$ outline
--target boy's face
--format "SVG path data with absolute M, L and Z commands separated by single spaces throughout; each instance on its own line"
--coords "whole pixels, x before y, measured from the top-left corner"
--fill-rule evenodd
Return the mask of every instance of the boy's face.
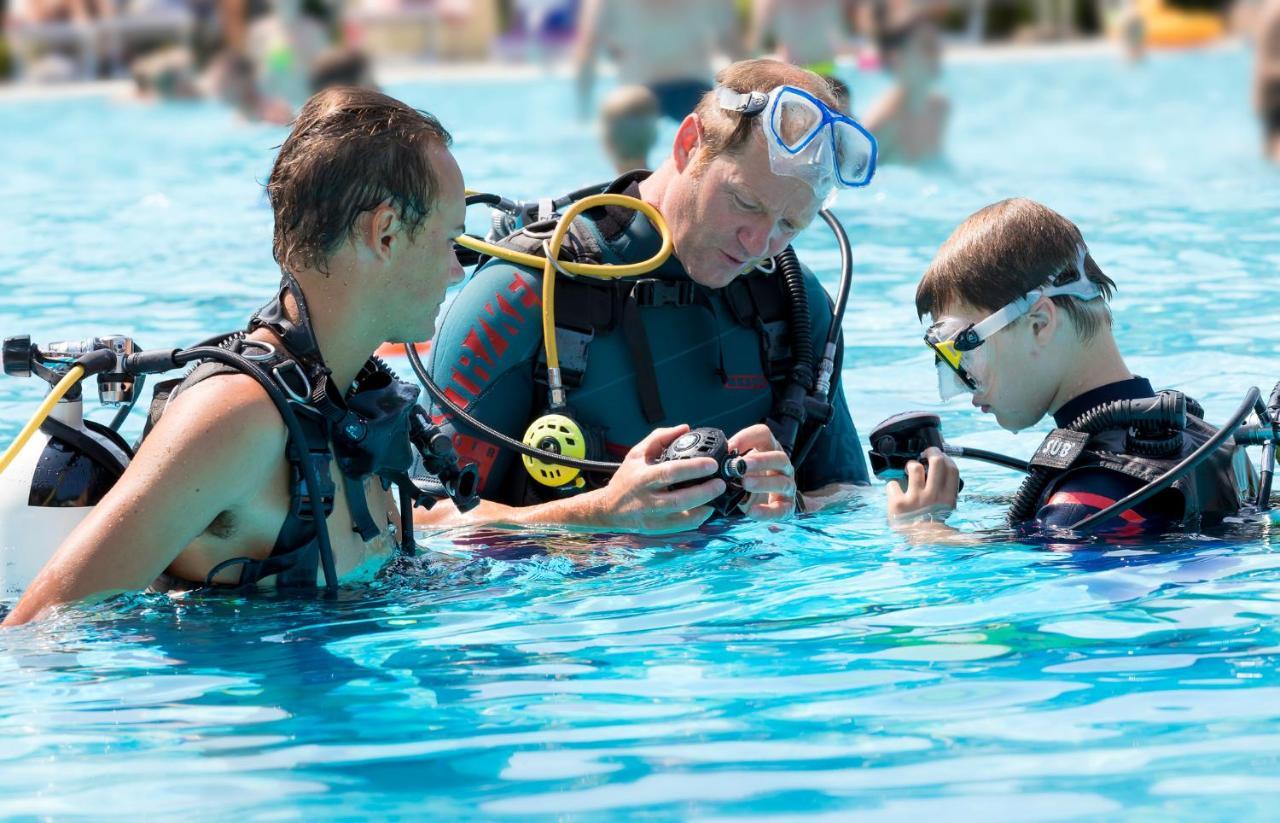
M 1030 312 L 989 337 L 982 345 L 982 356 L 975 374 L 979 387 L 970 401 L 985 413 L 992 413 L 1001 427 L 1011 431 L 1018 431 L 1034 425 L 1047 413 L 1060 385 L 1067 352 L 1056 334 L 1059 323 L 1056 308 L 1048 298 L 1043 298 L 1033 305 Z M 961 304 L 946 307 L 938 316 L 956 318 L 966 325 L 984 320 L 992 312 Z

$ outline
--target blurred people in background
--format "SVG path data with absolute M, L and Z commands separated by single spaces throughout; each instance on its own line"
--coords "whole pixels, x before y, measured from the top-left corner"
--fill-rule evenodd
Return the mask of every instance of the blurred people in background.
M 1264 129 L 1264 151 L 1269 159 L 1280 165 L 1280 0 L 1265 0 L 1257 20 L 1257 34 L 1255 60 L 1254 95 L 1255 106 L 1262 120 Z
M 191 50 L 181 47 L 172 47 L 150 53 L 134 60 L 130 67 L 136 99 L 143 101 L 167 101 L 200 99 L 202 95 Z
M 235 109 L 245 120 L 252 122 L 262 122 L 283 125 L 292 121 L 292 109 L 285 101 L 265 97 L 259 90 L 257 76 L 253 62 L 244 54 L 228 50 L 216 59 L 208 74 L 208 85 L 213 96 Z
M 895 85 L 864 115 L 863 124 L 876 136 L 879 146 L 879 161 L 914 164 L 936 159 L 942 154 L 944 133 L 949 111 L 949 102 L 934 86 L 940 73 L 941 49 L 937 26 L 925 15 L 915 14 L 902 23 L 885 31 L 881 39 L 880 50 L 884 64 L 894 77 Z
M 853 109 L 849 86 L 836 77 L 836 57 L 849 47 L 847 22 L 851 4 L 848 0 L 753 0 L 751 28 L 748 43 L 753 53 L 761 53 L 772 44 L 775 57 L 810 70 L 826 79 L 837 99 L 841 111 L 847 114 Z
M 736 59 L 741 51 L 741 35 L 732 3 L 727 0 L 647 0 L 643 3 L 632 0 L 583 0 L 575 53 L 580 117 L 586 118 L 590 112 L 598 55 L 604 51 L 616 63 L 619 85 L 645 85 L 657 98 L 662 115 L 680 121 L 691 112 L 711 86 L 713 57 L 718 53 Z
M 601 127 L 604 146 L 613 165 L 619 174 L 632 170 L 649 169 L 648 156 L 657 139 L 657 122 L 660 114 L 658 101 L 655 95 L 646 87 L 633 85 L 617 87 L 607 95 L 601 105 Z
M 369 59 L 362 51 L 348 47 L 334 47 L 319 56 L 311 67 L 310 76 L 310 83 L 313 94 L 333 86 L 353 86 L 377 91 L 378 87 L 373 78 Z
M 6 31 L 12 35 L 13 54 L 25 77 L 40 82 L 91 78 L 97 73 L 100 50 L 99 34 L 93 27 L 94 21 L 112 18 L 115 7 L 107 0 L 9 0 L 7 12 L 4 17 Z
M 286 102 L 291 106 L 300 106 L 312 93 L 311 75 L 313 66 L 330 45 L 330 38 L 323 25 L 313 17 L 302 12 L 302 0 L 271 0 L 271 13 L 253 22 L 248 29 L 246 53 L 255 65 L 259 93 L 269 100 Z
M 753 0 L 751 27 L 748 42 L 753 53 L 762 53 L 771 46 L 776 58 L 798 65 L 825 77 L 832 77 L 836 71 L 835 58 L 847 47 L 846 0 Z

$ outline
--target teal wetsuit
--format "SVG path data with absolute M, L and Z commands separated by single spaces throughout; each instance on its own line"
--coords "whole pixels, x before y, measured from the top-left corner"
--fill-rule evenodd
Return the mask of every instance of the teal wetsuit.
M 655 428 L 683 423 L 721 428 L 730 435 L 768 418 L 788 371 L 755 322 L 756 316 L 780 313 L 761 306 L 785 309 L 780 290 L 755 273 L 755 288 L 747 289 L 747 280 L 718 291 L 694 284 L 674 255 L 656 272 L 603 286 L 561 276 L 557 283 L 557 337 L 572 415 L 603 449 L 595 458 L 617 460 Z M 477 271 L 443 315 L 433 343 L 429 366 L 434 381 L 479 420 L 516 439 L 548 408 L 541 324 L 541 271 L 492 260 Z M 796 476 L 800 491 L 811 491 L 828 484 L 869 482 L 863 455 L 836 370 L 831 394 L 832 416 Z M 462 459 L 477 462 L 483 498 L 521 506 L 563 495 L 530 481 L 518 455 L 480 439 L 464 425 L 445 424 Z M 659 239 L 647 219 L 625 209 L 606 209 L 592 219 L 578 218 L 572 232 L 578 248 L 590 247 L 607 263 L 647 260 L 659 247 Z M 831 317 L 831 301 L 815 276 L 805 271 L 815 352 L 823 349 Z M 638 381 L 634 345 L 636 316 L 643 329 L 657 381 L 658 417 L 651 397 L 647 407 Z M 774 338 L 786 340 L 785 322 L 767 325 Z M 642 293 L 637 306 L 626 306 L 631 292 Z M 634 290 L 636 280 L 658 281 Z M 622 318 L 632 311 L 630 331 Z

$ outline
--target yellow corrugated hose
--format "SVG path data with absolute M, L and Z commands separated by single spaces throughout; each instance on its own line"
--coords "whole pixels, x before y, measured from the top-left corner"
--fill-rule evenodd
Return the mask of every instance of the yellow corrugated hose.
M 38 429 L 64 395 L 83 378 L 85 371 L 82 366 L 76 365 L 59 381 L 15 439 L 0 458 L 0 474 L 5 470 Z
M 673 244 L 669 229 L 659 212 L 651 205 L 633 197 L 619 194 L 599 194 L 586 197 L 573 203 L 561 217 L 548 243 L 549 254 L 546 258 L 505 248 L 465 235 L 457 239 L 458 244 L 477 252 L 519 265 L 543 269 L 542 304 L 544 345 L 549 369 L 559 369 L 555 332 L 554 296 L 557 270 L 568 274 L 605 279 L 640 275 L 653 271 L 665 262 L 672 252 Z M 575 218 L 584 211 L 601 206 L 619 206 L 636 210 L 648 218 L 660 234 L 661 246 L 653 256 L 641 262 L 626 264 L 592 264 L 563 262 L 555 259 Z

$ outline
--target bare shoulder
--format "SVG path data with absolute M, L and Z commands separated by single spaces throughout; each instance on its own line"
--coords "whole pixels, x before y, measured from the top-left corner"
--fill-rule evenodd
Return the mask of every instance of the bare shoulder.
M 269 465 L 275 461 L 261 461 L 262 455 L 282 455 L 288 432 L 275 405 L 254 379 L 244 375 L 233 374 L 212 376 L 183 391 L 174 398 L 140 448 L 136 462 L 199 455 L 202 464 L 214 466 Z

